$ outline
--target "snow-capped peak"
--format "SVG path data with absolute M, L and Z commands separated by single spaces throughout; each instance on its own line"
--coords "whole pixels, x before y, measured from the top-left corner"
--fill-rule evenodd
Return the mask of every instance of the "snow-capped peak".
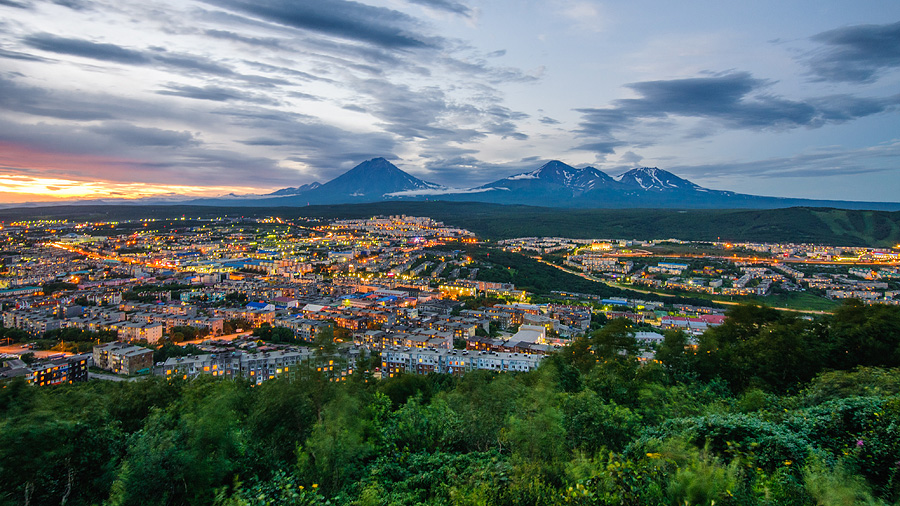
M 618 181 L 627 186 L 638 187 L 644 190 L 651 191 L 694 190 L 701 189 L 698 185 L 677 176 L 667 171 L 656 168 L 645 167 L 630 170 L 618 177 Z

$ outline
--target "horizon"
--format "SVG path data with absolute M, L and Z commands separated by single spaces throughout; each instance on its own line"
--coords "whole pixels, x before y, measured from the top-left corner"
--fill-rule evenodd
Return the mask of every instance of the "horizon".
M 519 3 L 446 0 L 387 0 L 314 2 L 213 0 L 142 4 L 87 0 L 47 2 L 11 0 L 0 2 L 0 184 L 0 202 L 7 204 L 126 198 L 258 194 L 332 179 L 366 160 L 381 156 L 416 178 L 453 188 L 471 188 L 535 169 L 554 159 L 580 169 L 590 165 L 614 177 L 636 167 L 657 167 L 704 187 L 753 195 L 824 200 L 895 202 L 900 180 L 900 94 L 900 4 L 884 1 L 862 7 L 849 2 L 739 5 L 645 3 L 618 5 L 589 0 Z

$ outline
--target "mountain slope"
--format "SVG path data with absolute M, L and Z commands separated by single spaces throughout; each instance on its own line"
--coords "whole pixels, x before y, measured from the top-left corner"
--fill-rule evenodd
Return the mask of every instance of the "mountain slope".
M 247 207 L 256 206 L 301 206 L 319 204 L 325 205 L 334 204 L 376 202 L 390 199 L 393 193 L 419 190 L 431 192 L 445 190 L 442 186 L 419 179 L 401 170 L 384 158 L 379 157 L 363 162 L 341 175 L 323 184 L 313 183 L 295 188 L 285 188 L 259 198 L 242 199 L 239 201 L 216 198 L 194 200 L 187 203 L 192 205 L 235 206 Z
M 419 190 L 438 190 L 444 188 L 439 185 L 416 178 L 398 168 L 384 158 L 375 158 L 361 163 L 349 171 L 303 195 L 308 201 L 315 202 L 342 203 L 347 202 L 370 202 L 384 200 L 387 194 L 406 191 Z
M 323 185 L 318 182 L 312 182 L 314 183 L 305 184 L 298 187 L 293 187 L 280 189 L 271 193 L 265 195 L 267 196 L 277 196 L 298 195 L 315 189 Z
M 202 205 L 261 206 L 296 206 L 375 202 L 387 200 L 433 200 L 535 205 L 547 207 L 574 208 L 743 209 L 772 209 L 798 206 L 852 209 L 900 210 L 900 203 L 848 202 L 755 196 L 705 188 L 665 170 L 647 167 L 632 169 L 615 179 L 594 167 L 576 168 L 555 160 L 546 163 L 538 169 L 513 175 L 478 187 L 466 189 L 451 189 L 413 177 L 382 157 L 366 161 L 325 184 L 314 183 L 295 188 L 287 188 L 259 198 L 223 199 L 203 199 L 185 203 Z

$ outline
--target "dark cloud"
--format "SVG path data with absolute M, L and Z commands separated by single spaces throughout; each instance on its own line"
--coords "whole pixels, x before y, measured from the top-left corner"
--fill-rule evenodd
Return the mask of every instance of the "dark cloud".
M 279 39 L 270 37 L 266 38 L 248 37 L 226 30 L 209 29 L 204 31 L 205 35 L 218 39 L 229 40 L 256 47 L 261 47 L 269 49 L 283 49 L 283 41 Z
M 152 61 L 142 52 L 124 48 L 113 44 L 92 42 L 84 40 L 59 37 L 45 33 L 26 37 L 23 42 L 30 47 L 54 53 L 71 55 L 106 61 L 136 65 L 143 65 L 148 64 Z
M 542 116 L 539 120 L 541 124 L 550 125 L 556 125 L 561 123 L 557 120 L 546 116 Z
M 124 122 L 113 122 L 87 128 L 90 131 L 110 137 L 118 143 L 133 146 L 142 146 L 181 148 L 197 145 L 197 141 L 191 133 L 184 131 L 180 132 L 155 128 L 138 127 Z
M 446 11 L 466 17 L 471 18 L 473 14 L 472 9 L 466 5 L 459 2 L 455 2 L 451 0 L 408 0 L 410 3 L 425 6 L 433 9 Z
M 820 33 L 812 37 L 813 41 L 824 44 L 824 48 L 813 55 L 807 62 L 812 73 L 820 80 L 843 82 L 870 82 L 876 80 L 880 74 L 889 69 L 900 67 L 900 22 L 881 25 L 860 25 L 844 27 Z
M 748 72 L 734 72 L 718 76 L 634 83 L 626 86 L 639 94 L 640 98 L 616 100 L 608 109 L 577 109 L 583 115 L 576 134 L 593 140 L 576 148 L 606 153 L 623 143 L 614 136 L 617 132 L 632 128 L 637 122 L 662 122 L 657 126 L 665 128 L 670 117 L 683 117 L 704 119 L 729 129 L 776 130 L 804 127 L 815 128 L 831 123 L 839 123 L 895 109 L 900 102 L 900 96 L 884 98 L 866 98 L 849 95 L 835 95 L 798 101 L 787 99 L 767 93 L 769 81 L 753 78 Z M 649 141 L 628 143 L 649 146 Z M 712 130 L 707 128 L 695 132 L 704 132 L 707 136 Z
M 769 85 L 766 81 L 753 78 L 748 72 L 736 72 L 720 76 L 634 83 L 627 86 L 643 96 L 637 99 L 623 99 L 615 102 L 616 107 L 631 117 L 664 117 L 669 115 L 715 119 L 737 128 L 761 128 L 805 125 L 810 123 L 816 115 L 816 109 L 809 104 L 784 99 L 759 93 Z
M 311 94 L 297 91 L 288 92 L 288 96 L 305 100 L 314 101 L 319 101 L 323 100 L 319 97 Z
M 243 98 L 241 93 L 236 90 L 214 86 L 199 87 L 186 85 L 169 85 L 166 89 L 162 90 L 156 91 L 157 94 L 164 95 L 177 96 L 202 100 L 219 101 L 241 100 Z
M 282 74 L 293 79 L 291 80 L 297 79 L 309 81 L 333 82 L 331 79 L 290 68 L 272 65 L 254 61 L 244 60 L 243 63 L 264 72 L 271 74 Z
M 810 104 L 818 110 L 821 122 L 829 122 L 838 123 L 884 112 L 900 104 L 900 95 L 886 98 L 866 98 L 843 94 L 822 97 L 809 100 Z
M 188 85 L 169 84 L 165 89 L 156 91 L 157 94 L 220 102 L 231 101 L 242 101 L 266 104 L 276 104 L 277 102 L 267 97 L 242 90 L 211 85 L 200 87 Z
M 512 138 L 516 140 L 528 140 L 528 135 L 518 131 L 515 124 L 511 122 L 499 122 L 497 123 L 488 123 L 485 127 L 488 132 L 499 136 L 503 139 Z
M 39 62 L 46 61 L 46 59 L 33 55 L 26 53 L 11 51 L 0 49 L 0 58 L 15 59 L 15 60 L 32 61 Z
M 52 3 L 69 8 L 73 10 L 79 11 L 86 10 L 90 10 L 93 6 L 92 2 L 84 0 L 52 0 Z
M 240 143 L 251 146 L 283 146 L 292 144 L 290 141 L 270 138 L 260 137 L 261 138 L 256 138 L 239 141 Z
M 331 0 L 324 2 L 317 0 L 261 0 L 255 1 L 233 0 L 206 0 L 208 3 L 263 19 L 282 25 L 315 32 L 350 40 L 364 42 L 387 48 L 400 49 L 432 48 L 438 46 L 438 40 L 413 32 L 416 23 L 413 18 L 394 10 L 371 6 L 348 0 Z
M 86 40 L 60 37 L 47 33 L 27 36 L 23 42 L 30 47 L 49 52 L 78 56 L 103 61 L 140 66 L 156 66 L 185 71 L 189 77 L 197 73 L 240 80 L 262 86 L 269 86 L 291 84 L 287 80 L 260 76 L 239 74 L 229 67 L 205 57 L 187 54 L 169 53 L 163 48 L 155 48 L 148 51 L 141 51 L 127 48 L 113 44 L 93 42 Z
M 0 6 L 4 6 L 23 9 L 27 9 L 31 8 L 31 5 L 26 3 L 14 1 L 15 0 L 0 0 Z

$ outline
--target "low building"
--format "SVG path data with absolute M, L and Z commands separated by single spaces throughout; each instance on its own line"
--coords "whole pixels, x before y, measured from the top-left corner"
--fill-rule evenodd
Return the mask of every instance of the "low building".
M 400 373 L 416 374 L 443 373 L 458 375 L 474 370 L 490 370 L 498 372 L 527 372 L 537 368 L 544 356 L 535 354 L 492 352 L 472 352 L 464 350 L 394 348 L 382 351 L 382 377 L 391 377 Z
M 45 386 L 88 381 L 88 368 L 91 357 L 90 353 L 52 358 L 33 363 L 28 367 L 29 371 L 27 378 L 28 383 L 37 386 Z
M 92 348 L 93 362 L 95 366 L 115 373 L 128 375 L 149 373 L 153 363 L 153 350 L 120 342 L 112 342 Z
M 120 322 L 114 325 L 118 332 L 118 339 L 131 341 L 136 340 L 145 340 L 151 344 L 156 343 L 162 339 L 165 326 L 163 323 Z

